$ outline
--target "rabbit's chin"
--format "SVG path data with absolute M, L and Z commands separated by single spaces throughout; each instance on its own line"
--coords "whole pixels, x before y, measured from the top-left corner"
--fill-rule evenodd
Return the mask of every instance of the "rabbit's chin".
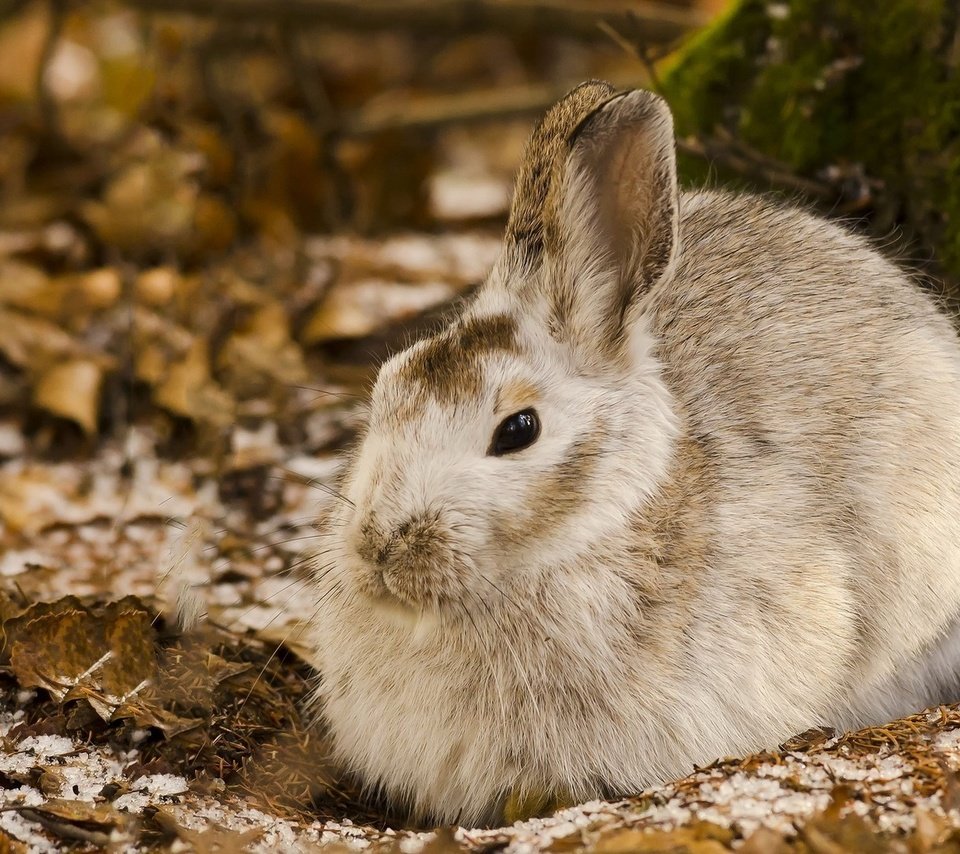
M 405 602 L 392 594 L 368 598 L 372 617 L 375 621 L 409 635 L 414 642 L 422 642 L 438 628 L 440 617 L 438 609 L 434 607 L 425 607 Z

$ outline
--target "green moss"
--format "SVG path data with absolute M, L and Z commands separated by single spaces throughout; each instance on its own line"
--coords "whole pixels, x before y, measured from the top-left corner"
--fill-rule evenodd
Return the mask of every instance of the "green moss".
M 856 0 L 739 0 L 731 12 L 690 43 L 666 72 L 665 85 L 681 133 L 712 135 L 720 124 L 752 147 L 787 164 L 801 174 L 812 175 L 827 167 L 861 164 L 867 176 L 880 182 L 874 220 L 881 231 L 897 223 L 935 253 L 948 275 L 960 280 L 960 67 L 954 43 L 960 12 L 951 0 L 883 0 L 874 4 Z M 703 178 L 703 165 L 684 160 L 682 166 L 688 178 Z

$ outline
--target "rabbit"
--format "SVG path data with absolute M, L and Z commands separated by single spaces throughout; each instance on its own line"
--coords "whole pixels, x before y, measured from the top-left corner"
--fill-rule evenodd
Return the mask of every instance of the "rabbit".
M 847 729 L 884 721 L 960 695 L 960 344 L 949 320 L 916 281 L 847 229 L 781 200 L 714 190 L 679 191 L 672 115 L 660 96 L 590 81 L 551 108 L 532 134 L 519 173 L 500 258 L 473 298 L 447 326 L 384 362 L 369 400 L 369 420 L 350 460 L 325 536 L 312 629 L 319 673 L 316 697 L 339 763 L 422 820 L 469 825 L 497 823 L 511 803 L 608 799 L 637 792 L 722 757 L 771 748 L 813 725 Z

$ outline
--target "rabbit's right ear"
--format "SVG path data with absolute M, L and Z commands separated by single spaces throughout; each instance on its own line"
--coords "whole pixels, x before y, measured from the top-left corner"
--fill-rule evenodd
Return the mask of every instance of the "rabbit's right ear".
M 590 346 L 602 345 L 608 355 L 625 341 L 629 313 L 645 293 L 672 273 L 678 245 L 678 194 L 673 120 L 667 104 L 652 92 L 640 90 L 610 96 L 581 120 L 568 136 L 566 157 L 556 162 L 550 192 L 543 214 L 544 244 L 552 272 L 542 284 L 549 303 L 553 333 Z

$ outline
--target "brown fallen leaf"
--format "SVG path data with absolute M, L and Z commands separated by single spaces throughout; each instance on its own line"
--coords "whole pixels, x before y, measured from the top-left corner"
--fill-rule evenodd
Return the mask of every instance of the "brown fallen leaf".
M 52 365 L 40 374 L 33 389 L 33 402 L 39 408 L 77 424 L 89 435 L 96 434 L 102 384 L 104 376 L 102 366 L 92 359 L 73 359 Z
M 106 721 L 128 694 L 140 688 L 157 674 L 154 648 L 155 638 L 149 615 L 136 599 L 129 597 L 98 610 L 90 610 L 73 597 L 66 597 L 53 603 L 36 603 L 3 623 L 4 647 L 13 673 L 21 687 L 42 687 L 60 702 L 85 697 Z
M 103 242 L 118 249 L 138 253 L 175 250 L 189 241 L 194 220 L 198 186 L 191 176 L 196 167 L 196 158 L 160 143 L 139 162 L 132 162 L 116 174 L 108 184 L 100 200 L 83 202 L 81 213 Z
M 49 7 L 42 3 L 27 4 L 26 13 L 5 19 L 0 30 L 0 55 L 5 59 L 0 65 L 0 99 L 30 100 L 35 97 L 37 76 L 49 27 Z
M 76 275 L 73 280 L 77 295 L 82 298 L 84 305 L 92 309 L 107 309 L 116 303 L 122 292 L 122 281 L 119 273 L 115 268 L 104 267 Z
M 308 320 L 300 336 L 305 344 L 312 345 L 330 340 L 364 337 L 391 322 L 410 318 L 431 307 L 450 299 L 455 293 L 454 288 L 439 282 L 421 284 L 417 287 L 376 279 L 368 279 L 338 285 L 332 288 Z
M 46 274 L 42 269 L 31 264 L 11 258 L 0 259 L 0 303 L 16 308 L 47 316 L 54 316 L 59 313 L 66 288 Z
M 270 394 L 307 381 L 308 374 L 300 347 L 291 337 L 289 319 L 283 306 L 274 301 L 268 301 L 251 312 L 242 325 L 226 341 L 218 356 L 218 366 L 228 387 L 241 399 L 260 394 Z
M 82 346 L 70 336 L 49 320 L 32 316 L 21 311 L 0 307 L 0 354 L 15 366 L 27 369 L 40 370 L 58 360 L 71 357 L 85 356 Z
M 138 275 L 135 282 L 135 293 L 138 300 L 149 305 L 158 307 L 169 303 L 174 296 L 181 282 L 181 277 L 177 270 L 170 266 L 161 266 L 145 270 Z
M 109 603 L 96 616 L 102 619 L 105 641 L 113 656 L 103 665 L 102 688 L 110 695 L 123 696 L 139 688 L 144 683 L 155 678 L 157 671 L 157 656 L 155 646 L 155 634 L 151 616 L 138 600 L 130 597 Z
M 679 854 L 728 854 L 735 833 L 730 829 L 706 822 L 699 822 L 689 827 L 685 827 L 670 831 L 631 829 L 618 830 L 602 836 L 591 849 L 598 854 L 650 854 L 668 852 Z
M 761 827 L 747 837 L 743 844 L 738 850 L 742 854 L 786 854 L 792 850 L 792 846 L 783 835 L 767 827 Z
M 183 826 L 171 812 L 160 806 L 152 811 L 151 817 L 158 826 L 172 836 L 187 844 L 197 854 L 236 854 L 246 850 L 263 836 L 263 830 L 256 828 L 242 832 L 230 830 L 211 823 L 202 831 L 193 830 Z
M 39 805 L 19 809 L 20 814 L 29 820 L 39 823 L 49 832 L 65 840 L 104 846 L 109 845 L 113 831 L 126 826 L 128 819 L 109 804 L 98 804 L 77 800 L 50 799 Z
M 824 727 L 814 727 L 792 737 L 780 745 L 780 749 L 786 751 L 806 751 L 820 746 L 835 735 L 835 730 Z
M 172 365 L 154 389 L 153 397 L 156 403 L 175 414 L 199 422 L 203 422 L 222 427 L 232 423 L 234 410 L 234 400 L 211 378 L 207 342 L 198 338 L 190 348 L 183 359 Z
M 149 727 L 159 730 L 168 739 L 173 739 L 203 727 L 207 722 L 201 718 L 191 718 L 182 716 L 153 702 L 138 698 L 136 702 L 120 703 L 108 718 L 111 723 L 126 720 L 133 720 L 137 727 L 141 729 Z

